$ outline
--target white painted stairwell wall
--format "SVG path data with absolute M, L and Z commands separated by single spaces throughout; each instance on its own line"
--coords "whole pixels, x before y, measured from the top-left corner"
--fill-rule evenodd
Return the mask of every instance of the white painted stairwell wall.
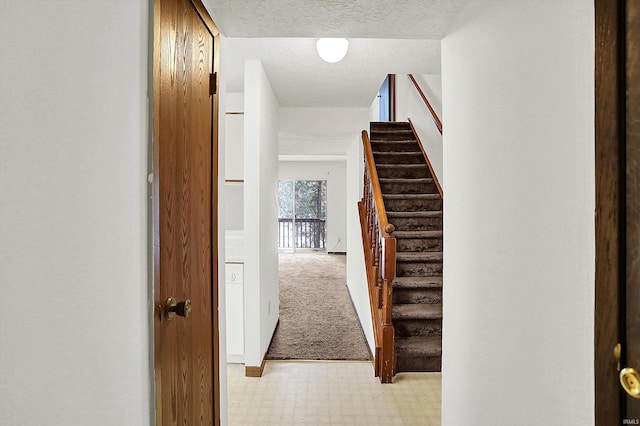
M 442 155 L 443 151 L 442 142 L 443 138 L 437 129 L 430 113 L 413 84 L 405 74 L 397 74 L 396 79 L 396 121 L 406 121 L 410 118 L 433 167 L 440 184 L 444 186 L 443 165 Z M 442 90 L 441 75 L 435 74 L 415 74 L 414 77 L 442 122 Z
M 444 298 L 442 426 L 474 425 L 511 426 L 594 424 L 594 187 L 594 2 L 578 0 L 491 0 L 471 2 L 442 42 L 445 201 L 444 210 Z

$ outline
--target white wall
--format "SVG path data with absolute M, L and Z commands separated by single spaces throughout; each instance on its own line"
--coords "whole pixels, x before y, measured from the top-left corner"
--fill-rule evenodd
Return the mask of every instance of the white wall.
M 279 161 L 279 180 L 327 180 L 327 207 L 326 230 L 326 247 L 328 252 L 347 252 L 347 239 L 346 210 L 347 206 L 346 193 L 346 162 L 325 162 L 307 161 L 301 162 Z
M 225 230 L 244 230 L 244 187 L 243 183 L 229 182 L 224 184 L 221 192 L 224 192 L 225 201 L 223 205 L 220 204 L 223 210 L 224 208 L 225 224 Z
M 366 338 L 372 352 L 375 352 L 375 344 L 367 283 L 360 223 L 357 203 L 362 199 L 363 179 L 363 151 L 361 138 L 359 134 L 352 143 L 347 152 L 346 177 L 347 223 L 347 233 L 348 237 L 347 246 L 347 285 Z
M 324 133 L 349 132 L 347 133 L 360 132 L 362 123 L 367 123 L 368 111 L 366 108 L 294 108 L 288 107 L 280 109 L 280 115 L 279 124 L 280 130 L 287 132 Z
M 261 61 L 248 59 L 245 63 L 245 90 L 244 104 L 245 108 L 244 125 L 245 158 L 244 167 L 245 171 L 244 202 L 245 232 L 245 362 L 246 366 L 259 366 L 267 349 L 277 322 L 279 312 L 277 234 L 278 229 L 277 220 L 278 213 L 277 202 L 278 158 L 278 104 Z
M 359 134 L 364 128 L 368 128 L 369 112 L 367 108 L 332 108 L 327 107 L 323 108 L 280 108 L 279 139 L 279 154 L 284 155 L 304 155 L 308 156 L 321 155 L 340 155 L 343 160 L 347 149 L 354 135 Z
M 148 88 L 149 2 L 145 0 L 119 0 L 99 2 L 33 0 L 26 2 L 4 2 L 0 20 L 0 256 L 0 285 L 4 302 L 0 314 L 0 423 L 17 426 L 46 425 L 150 425 L 152 411 L 150 357 L 150 289 L 147 270 L 147 152 L 149 144 L 147 92 Z
M 231 93 L 224 91 L 224 111 L 220 121 L 224 121 L 225 136 L 224 140 L 225 150 L 224 156 L 225 162 L 224 177 L 229 180 L 244 180 L 244 115 L 238 114 L 227 114 L 227 112 L 244 112 L 244 93 Z M 240 182 L 229 182 L 224 185 L 225 201 L 224 205 L 226 230 L 244 230 L 244 184 Z
M 530 1 L 495 0 L 471 2 L 442 44 L 445 191 L 444 222 L 444 296 L 442 425 L 588 425 L 594 422 L 593 378 L 594 234 L 594 12 L 593 3 L 580 0 Z
M 226 179 L 235 180 L 243 180 L 244 140 L 244 116 L 241 114 L 226 114 L 230 113 L 244 112 L 244 93 L 225 93 L 225 113 L 221 120 L 224 120 L 225 126 L 225 173 Z
M 406 121 L 410 118 L 429 158 L 440 183 L 444 186 L 443 176 L 442 145 L 443 138 L 437 129 L 430 113 L 412 82 L 405 74 L 397 74 L 396 79 L 396 121 Z M 442 122 L 442 91 L 441 76 L 437 74 L 413 75 Z
M 379 96 L 379 91 L 374 98 L 369 108 L 369 121 L 372 122 L 376 122 L 380 120 L 379 102 L 380 100 L 378 96 Z M 369 131 L 368 127 L 366 130 Z

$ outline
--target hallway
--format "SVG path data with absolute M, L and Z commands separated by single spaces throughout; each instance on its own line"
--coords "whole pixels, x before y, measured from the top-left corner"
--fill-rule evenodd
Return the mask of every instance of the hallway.
M 370 360 L 371 355 L 347 289 L 345 268 L 346 256 L 336 255 L 328 255 L 322 252 L 300 251 L 294 253 L 279 253 L 280 310 L 279 322 L 267 354 L 268 360 Z
M 372 364 L 368 362 L 332 362 L 268 361 L 262 378 L 244 377 L 243 365 L 230 363 L 227 368 L 229 421 L 229 426 L 259 425 L 263 426 L 336 425 L 362 426 L 393 425 L 439 426 L 441 410 L 441 373 L 403 373 L 396 375 L 394 385 L 382 385 L 373 374 Z

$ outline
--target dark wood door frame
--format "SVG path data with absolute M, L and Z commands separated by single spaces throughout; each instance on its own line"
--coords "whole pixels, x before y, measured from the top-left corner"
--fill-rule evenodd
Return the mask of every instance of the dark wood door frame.
M 389 74 L 389 106 L 390 110 L 389 115 L 389 121 L 396 122 L 396 74 Z
M 211 211 L 211 281 L 213 332 L 213 399 L 214 425 L 220 426 L 220 383 L 219 352 L 219 323 L 218 310 L 219 304 L 218 289 L 219 285 L 218 272 L 218 174 L 219 154 L 218 127 L 219 97 L 215 93 L 213 97 L 212 120 L 212 130 Z M 153 252 L 153 290 L 155 295 L 160 294 L 160 233 L 159 222 L 160 218 L 159 155 L 160 149 L 159 145 L 160 113 L 158 102 L 151 101 L 153 105 L 152 126 L 152 155 L 151 164 L 153 172 L 151 212 L 151 225 L 152 237 L 151 245 Z M 220 33 L 201 0 L 189 0 L 193 6 L 213 38 L 213 54 L 214 87 L 218 88 L 219 72 Z M 160 0 L 153 0 L 153 79 L 153 100 L 158 99 L 160 91 L 160 81 L 155 77 L 159 75 L 160 65 L 160 56 L 159 35 L 161 30 L 159 16 Z M 154 305 L 151 310 L 155 348 L 157 344 L 158 331 L 156 325 L 156 319 L 161 313 L 162 308 L 154 299 Z M 153 386 L 155 406 L 158 407 L 159 396 Z M 154 354 L 154 362 L 157 363 L 157 358 Z
M 596 248 L 595 283 L 595 326 L 594 330 L 595 344 L 594 369 L 595 373 L 595 418 L 597 426 L 619 425 L 624 409 L 624 403 L 617 375 L 617 363 L 613 350 L 616 344 L 623 341 L 624 307 L 624 284 L 626 280 L 625 226 L 625 134 L 626 130 L 625 115 L 626 91 L 625 72 L 625 0 L 595 0 L 595 152 L 596 198 L 595 238 Z

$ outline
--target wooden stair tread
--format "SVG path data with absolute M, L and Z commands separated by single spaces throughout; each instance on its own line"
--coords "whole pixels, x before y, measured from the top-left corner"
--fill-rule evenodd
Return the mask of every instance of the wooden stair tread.
M 375 155 L 397 156 L 403 157 L 401 156 L 423 156 L 422 152 L 420 151 L 373 151 L 374 156 Z
M 379 129 L 372 129 L 371 131 L 372 135 L 374 133 L 391 134 L 406 133 L 413 135 L 413 131 L 409 128 L 389 128 L 383 129 L 377 128 Z
M 397 304 L 393 306 L 392 317 L 393 321 L 400 320 L 421 320 L 442 319 L 442 304 L 430 304 L 424 303 L 422 304 Z
M 387 163 L 383 164 L 376 164 L 376 169 L 385 168 L 427 168 L 429 167 L 425 164 L 400 164 L 390 163 Z
M 379 182 L 382 184 L 383 183 L 402 183 L 406 184 L 419 183 L 424 183 L 426 184 L 431 183 L 435 180 L 432 178 L 379 178 Z
M 417 143 L 417 140 L 414 138 L 407 139 L 391 140 L 387 140 L 371 138 L 370 141 L 373 144 L 387 144 L 385 143 L 394 144 L 395 144 Z
M 408 337 L 395 337 L 395 347 L 398 356 L 424 356 L 439 357 L 442 353 L 442 344 L 440 336 L 412 336 Z
M 441 195 L 437 194 L 428 193 L 416 194 L 410 193 L 408 194 L 384 194 L 382 198 L 389 199 L 428 199 L 439 200 Z
M 393 280 L 393 288 L 404 289 L 414 289 L 437 288 L 441 288 L 443 283 L 443 279 L 441 276 L 435 277 L 424 277 L 416 276 L 414 277 L 398 277 Z
M 444 215 L 441 210 L 427 210 L 423 211 L 387 211 L 388 218 L 440 218 Z
M 413 263 L 420 262 L 433 262 L 442 261 L 443 257 L 443 252 L 398 252 L 396 255 L 396 261 L 399 262 Z
M 438 230 L 439 231 L 394 231 L 392 235 L 397 238 L 405 239 L 412 238 L 418 239 L 419 238 L 440 238 L 443 236 L 443 232 Z
M 410 128 L 410 126 L 408 122 L 404 121 L 373 121 L 369 123 L 375 126 L 390 127 L 403 127 Z

